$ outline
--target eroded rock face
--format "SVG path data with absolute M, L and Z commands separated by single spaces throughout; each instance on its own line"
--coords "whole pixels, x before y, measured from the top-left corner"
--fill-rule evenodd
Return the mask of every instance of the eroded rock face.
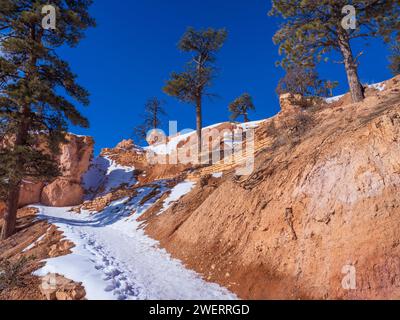
M 41 203 L 47 206 L 58 207 L 65 207 L 78 205 L 83 202 L 84 191 L 82 187 L 79 183 L 74 182 L 64 178 L 59 178 L 54 181 L 48 185 L 43 188 L 41 195 Z
M 134 146 L 134 141 L 131 139 L 127 139 L 129 140 L 124 140 L 117 144 L 116 148 L 119 149 L 127 150 L 131 150 Z
M 44 186 L 44 182 L 32 182 L 27 180 L 23 182 L 23 183 L 20 190 L 19 203 L 19 207 L 23 207 L 30 204 L 35 204 L 40 202 L 42 190 Z
M 304 109 L 305 109 L 316 106 L 322 103 L 322 100 L 315 97 L 305 97 L 299 94 L 286 93 L 281 95 L 280 94 L 279 100 L 280 102 L 281 112 L 285 114 L 290 114 L 298 112 Z
M 83 288 L 82 283 L 76 283 L 58 274 L 49 274 L 42 278 L 42 282 L 39 288 L 41 293 L 45 296 L 47 300 L 58 300 L 63 301 L 82 300 L 86 295 L 85 289 Z
M 93 150 L 94 142 L 91 137 L 83 136 L 79 136 L 68 134 L 66 138 L 67 142 L 61 146 L 61 152 L 58 160 L 60 164 L 61 169 L 63 178 L 67 178 L 68 180 L 80 183 L 83 175 L 88 169 L 90 165 L 90 161 L 93 154 Z
M 78 205 L 82 203 L 84 191 L 81 185 L 81 180 L 84 173 L 88 170 L 93 153 L 94 145 L 94 141 L 91 137 L 83 136 L 78 136 L 71 134 L 67 134 L 65 143 L 60 146 L 60 154 L 56 159 L 59 163 L 62 175 L 53 181 L 49 182 L 32 182 L 26 179 L 21 188 L 20 199 L 20 207 L 41 202 L 46 205 L 58 207 Z
M 301 95 L 297 94 L 285 93 L 287 94 L 281 94 L 279 98 L 281 110 L 284 113 L 292 113 L 297 111 L 300 110 L 301 104 L 302 106 L 302 101 L 303 97 Z
M 150 222 L 146 230 L 150 236 L 155 237 L 171 253 L 199 272 L 209 271 L 204 275 L 210 280 L 228 286 L 242 298 L 261 299 L 392 299 L 400 296 L 400 199 L 400 104 L 399 85 L 366 98 L 364 102 L 345 105 L 341 108 L 326 108 L 315 114 L 315 126 L 294 146 L 288 145 L 256 154 L 255 172 L 250 176 L 238 178 L 230 176 L 225 178 L 216 189 L 196 189 L 176 206 Z M 281 109 L 291 110 L 289 103 Z

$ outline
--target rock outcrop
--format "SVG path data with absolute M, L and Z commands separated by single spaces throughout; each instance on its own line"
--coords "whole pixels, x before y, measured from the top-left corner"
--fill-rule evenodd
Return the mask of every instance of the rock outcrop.
M 56 274 L 49 274 L 42 278 L 42 282 L 39 287 L 40 291 L 47 300 L 59 300 L 63 301 L 82 300 L 86 295 L 85 289 L 83 288 L 82 283 L 76 283 L 60 275 Z
M 61 152 L 58 158 L 60 165 L 62 176 L 56 179 L 44 187 L 41 194 L 41 202 L 48 206 L 62 207 L 78 205 L 83 202 L 84 190 L 81 184 L 82 178 L 85 172 L 89 169 L 90 163 L 93 153 L 94 142 L 92 138 L 85 136 L 78 136 L 70 134 L 67 137 L 67 142 L 61 146 Z
M 19 202 L 19 206 L 22 207 L 32 204 L 40 203 L 42 191 L 45 185 L 45 183 L 41 181 L 36 182 L 27 180 L 25 180 L 22 185 L 20 191 Z
M 129 140 L 124 140 L 117 144 L 116 149 L 129 150 L 133 149 L 135 147 L 134 142 L 132 139 L 127 139 Z
M 71 134 L 67 134 L 65 143 L 60 146 L 60 153 L 57 158 L 61 171 L 61 176 L 52 181 L 42 181 L 34 182 L 26 179 L 21 187 L 20 200 L 20 207 L 41 202 L 48 206 L 62 207 L 67 206 L 72 206 L 81 204 L 83 200 L 84 191 L 81 185 L 82 176 L 88 170 L 93 153 L 94 145 L 94 141 L 91 137 L 83 136 L 78 136 Z
M 279 100 L 281 109 L 281 113 L 285 115 L 289 115 L 306 109 L 315 107 L 320 106 L 324 103 L 323 99 L 316 97 L 305 97 L 299 94 L 286 93 L 279 96 Z
M 41 194 L 41 203 L 47 206 L 58 207 L 64 207 L 78 205 L 82 203 L 83 201 L 84 192 L 82 187 L 79 183 L 63 178 L 57 178 L 57 179 L 44 187 Z

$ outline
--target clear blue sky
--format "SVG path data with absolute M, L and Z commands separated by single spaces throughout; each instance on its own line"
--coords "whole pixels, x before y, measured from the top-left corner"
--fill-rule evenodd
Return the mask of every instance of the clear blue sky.
M 199 28 L 227 28 L 229 36 L 225 46 L 218 55 L 219 74 L 212 87 L 212 92 L 218 94 L 219 98 L 204 101 L 204 126 L 228 120 L 227 104 L 244 92 L 248 92 L 253 96 L 257 111 L 250 116 L 252 120 L 267 118 L 277 113 L 279 109 L 275 88 L 282 74 L 281 70 L 275 67 L 275 62 L 278 58 L 278 50 L 271 39 L 277 28 L 279 21 L 266 15 L 270 7 L 270 1 L 216 0 L 120 0 L 108 1 L 96 0 L 90 11 L 96 19 L 99 26 L 88 31 L 86 37 L 77 48 L 60 50 L 60 55 L 71 64 L 72 69 L 79 77 L 79 82 L 91 92 L 91 106 L 81 110 L 91 123 L 90 129 L 71 128 L 72 132 L 94 136 L 96 143 L 96 154 L 101 148 L 114 146 L 123 139 L 131 137 L 133 127 L 140 123 L 144 104 L 148 97 L 156 96 L 166 99 L 168 116 L 165 120 L 177 120 L 179 129 L 195 128 L 195 119 L 194 108 L 165 96 L 161 90 L 171 71 L 180 71 L 189 57 L 177 50 L 177 43 L 188 26 Z M 361 58 L 360 75 L 363 82 L 378 82 L 391 77 L 387 60 L 389 52 L 381 40 L 373 40 L 367 48 L 362 41 L 354 45 L 356 53 L 362 46 L 365 53 Z M 343 66 L 335 64 L 327 63 L 320 67 L 321 77 L 340 81 L 340 86 L 334 94 L 340 94 L 347 90 L 347 82 Z

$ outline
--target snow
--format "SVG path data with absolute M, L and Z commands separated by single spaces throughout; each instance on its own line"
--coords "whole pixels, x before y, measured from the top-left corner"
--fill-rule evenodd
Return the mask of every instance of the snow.
M 384 91 L 386 86 L 384 82 L 379 82 L 381 83 L 377 83 L 369 85 L 368 86 L 369 88 L 373 88 L 379 91 Z
M 265 121 L 266 120 L 257 120 L 259 121 L 254 121 L 241 124 L 238 125 L 238 127 L 239 127 L 246 131 L 250 129 L 254 129 L 258 128 L 261 123 Z
M 212 178 L 213 177 L 218 179 L 223 177 L 223 172 L 220 172 L 212 174 Z
M 84 138 L 88 136 L 84 135 L 81 135 L 70 132 L 69 132 L 66 134 L 80 138 Z
M 69 212 L 70 208 L 52 208 L 41 206 L 36 206 L 39 210 L 38 219 L 44 219 L 55 225 L 64 233 L 65 237 L 75 244 L 71 254 L 46 260 L 45 266 L 34 274 L 43 276 L 49 273 L 58 273 L 72 280 L 83 283 L 89 300 L 107 300 L 111 299 L 130 300 L 186 300 L 190 299 L 199 300 L 238 299 L 226 289 L 216 284 L 206 282 L 196 273 L 185 268 L 179 260 L 174 259 L 164 250 L 160 248 L 158 242 L 148 237 L 137 220 L 148 208 L 158 200 L 166 189 L 160 184 L 157 189 L 161 192 L 144 204 L 142 200 L 155 189 L 151 187 L 142 187 L 134 198 L 124 198 L 114 202 L 98 214 L 83 212 L 79 215 Z M 169 197 L 168 204 L 185 193 L 194 185 L 189 183 L 183 183 L 176 186 Z
M 196 131 L 194 130 L 182 130 L 178 135 L 171 137 L 169 137 L 169 141 L 167 143 L 150 146 L 144 148 L 144 150 L 153 152 L 160 155 L 168 155 L 177 150 L 179 143 L 183 142 L 196 133 Z M 211 125 L 202 129 L 203 131 L 210 130 L 219 126 L 223 124 L 224 123 L 218 123 Z
M 40 237 L 34 242 L 25 248 L 22 252 L 23 253 L 24 253 L 30 250 L 35 247 L 37 243 L 43 240 L 46 235 L 45 233 L 44 235 L 43 235 Z
M 188 181 L 184 181 L 184 182 L 177 184 L 171 191 L 170 195 L 165 200 L 163 204 L 163 207 L 159 213 L 160 214 L 164 212 L 170 208 L 173 203 L 177 201 L 185 195 L 187 194 L 195 187 L 196 183 L 194 182 Z
M 379 82 L 381 83 L 376 83 L 368 85 L 369 88 L 373 88 L 379 91 L 381 91 L 385 90 L 386 86 L 387 85 L 383 82 Z M 330 104 L 339 101 L 343 96 L 344 98 L 344 94 L 340 95 L 328 98 L 325 98 L 325 101 Z
M 196 133 L 194 130 L 183 130 L 178 136 L 170 137 L 168 142 L 163 144 L 159 144 L 151 146 L 144 148 L 144 150 L 152 152 L 159 155 L 169 155 L 176 150 L 177 150 L 179 143 L 186 141 L 189 137 Z M 237 124 L 238 128 L 242 128 L 245 131 L 257 128 L 261 123 L 266 120 L 257 120 L 259 121 L 247 122 L 249 123 Z M 224 124 L 222 121 L 221 123 L 217 123 L 209 126 L 202 129 L 204 131 L 210 130 Z M 229 144 L 229 141 L 226 142 Z
M 104 182 L 106 173 L 108 168 L 110 164 L 109 160 L 101 156 L 98 156 L 92 163 L 89 169 L 85 174 L 83 177 L 83 185 L 85 189 L 85 190 L 89 191 L 93 193 L 97 191 L 97 190 L 101 185 Z
M 94 160 L 91 166 L 83 178 L 83 183 L 85 190 L 87 190 L 90 195 L 97 195 L 97 193 L 101 191 L 100 195 L 104 195 L 110 192 L 114 189 L 120 187 L 121 185 L 134 186 L 137 182 L 135 178 L 135 168 L 131 167 L 122 166 L 117 164 L 112 160 L 107 157 L 100 156 Z
M 169 138 L 169 140 L 167 143 L 154 145 L 152 146 L 146 147 L 145 150 L 154 152 L 155 153 L 161 155 L 168 155 L 172 153 L 173 151 L 177 149 L 179 143 L 184 141 L 189 138 L 193 133 L 194 135 L 194 131 L 189 131 L 191 132 L 182 132 L 182 134 L 180 134 L 174 137 Z
M 134 177 L 135 168 L 118 165 L 113 161 L 110 161 L 109 167 L 107 168 L 106 177 L 103 194 L 106 194 L 118 187 L 125 184 L 128 186 L 134 186 L 137 182 Z
M 345 96 L 343 95 L 340 95 L 332 97 L 328 98 L 325 98 L 325 101 L 330 104 L 338 101 L 343 97 Z

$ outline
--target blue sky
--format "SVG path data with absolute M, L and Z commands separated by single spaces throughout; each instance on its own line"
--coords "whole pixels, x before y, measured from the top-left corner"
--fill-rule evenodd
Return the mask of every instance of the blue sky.
M 279 112 L 279 105 L 275 90 L 277 83 L 284 73 L 275 66 L 275 61 L 279 59 L 277 47 L 272 43 L 272 37 L 278 27 L 279 20 L 267 16 L 270 6 L 270 1 L 216 0 L 120 0 L 108 1 L 96 0 L 90 11 L 99 24 L 96 28 L 88 30 L 86 37 L 77 48 L 60 50 L 60 55 L 71 64 L 72 69 L 78 76 L 79 83 L 91 92 L 91 106 L 80 109 L 90 121 L 91 125 L 89 129 L 71 128 L 71 132 L 93 136 L 96 141 L 96 154 L 101 148 L 114 146 L 123 139 L 131 137 L 133 128 L 141 122 L 140 115 L 143 111 L 143 105 L 149 97 L 157 96 L 167 101 L 165 124 L 170 120 L 178 120 L 178 130 L 195 127 L 195 117 L 194 108 L 166 96 L 162 92 L 162 87 L 172 71 L 180 71 L 188 59 L 187 55 L 177 50 L 177 43 L 189 25 L 198 28 L 226 28 L 229 33 L 227 42 L 218 55 L 217 63 L 219 70 L 218 75 L 213 84 L 211 91 L 220 97 L 204 101 L 204 126 L 228 120 L 229 115 L 227 108 L 229 103 L 244 92 L 249 92 L 253 97 L 257 110 L 250 117 L 253 121 L 269 117 Z M 360 62 L 360 76 L 363 82 L 378 82 L 391 77 L 387 59 L 390 53 L 381 40 L 372 40 L 367 48 L 363 41 L 354 44 L 354 51 L 365 50 Z M 321 77 L 340 81 L 340 87 L 336 89 L 335 95 L 347 91 L 347 82 L 343 65 L 328 63 L 322 65 L 319 69 Z

